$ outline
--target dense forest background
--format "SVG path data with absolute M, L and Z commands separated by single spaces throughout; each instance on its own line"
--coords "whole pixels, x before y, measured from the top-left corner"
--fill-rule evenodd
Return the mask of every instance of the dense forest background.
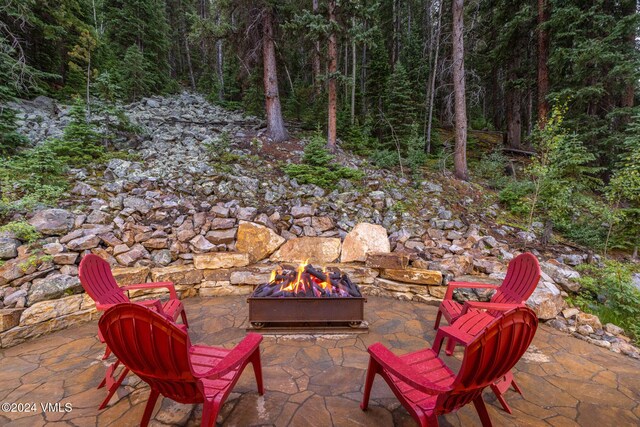
M 515 1 L 311 0 L 306 3 L 290 1 L 200 0 L 6 0 L 0 7 L 0 147 L 6 163 L 30 143 L 16 133 L 15 116 L 6 103 L 17 97 L 32 97 L 43 93 L 62 100 L 79 99 L 88 122 L 94 109 L 186 88 L 206 94 L 210 101 L 267 118 L 269 134 L 275 142 L 288 138 L 288 131 L 321 131 L 327 135 L 328 149 L 335 149 L 337 135 L 341 148 L 369 158 L 378 167 L 402 167 L 416 178 L 425 170 L 454 165 L 457 178 L 481 182 L 498 191 L 504 205 L 530 222 L 541 221 L 550 235 L 552 228 L 590 247 L 615 247 L 638 252 L 640 206 L 640 117 L 636 100 L 640 65 L 638 53 L 638 6 L 636 1 L 519 0 Z M 507 156 L 526 155 L 525 165 L 519 168 Z M 480 140 L 481 131 L 493 136 L 489 145 Z

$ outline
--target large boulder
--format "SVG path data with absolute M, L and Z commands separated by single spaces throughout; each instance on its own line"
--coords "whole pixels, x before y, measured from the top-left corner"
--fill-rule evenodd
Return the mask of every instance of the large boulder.
M 21 242 L 16 239 L 8 237 L 2 237 L 0 240 L 0 259 L 4 260 L 14 258 L 18 256 L 18 248 Z
M 148 258 L 150 256 L 148 251 L 140 244 L 135 244 L 131 249 L 125 252 L 119 254 L 115 257 L 118 263 L 125 266 L 131 266 L 137 261 L 144 258 Z
M 286 240 L 269 228 L 258 224 L 248 222 L 244 222 L 239 225 L 237 234 L 236 249 L 240 252 L 248 253 L 253 263 L 268 257 L 282 245 Z
M 365 262 L 367 258 L 367 253 L 383 253 L 390 252 L 390 244 L 386 230 L 383 226 L 369 223 L 359 223 L 354 227 L 352 231 L 347 234 L 343 242 L 341 260 L 343 262 L 349 262 L 356 261 Z
M 574 280 L 580 278 L 580 274 L 576 271 L 565 265 L 558 263 L 554 260 L 550 260 L 549 262 L 543 262 L 540 264 L 541 270 L 551 278 L 554 282 L 562 287 L 566 292 L 578 292 L 582 286 Z
M 116 268 L 112 269 L 112 273 L 117 283 L 122 286 L 145 283 L 147 282 L 147 279 L 150 273 L 150 267 L 130 267 L 128 268 Z
M 565 307 L 566 304 L 561 294 L 561 292 L 553 283 L 545 281 L 540 281 L 533 293 L 525 303 L 535 312 L 539 319 L 547 320 L 555 318 Z
M 173 266 L 158 268 L 151 270 L 151 277 L 153 282 L 171 282 L 177 285 L 190 285 L 199 284 L 203 278 L 203 271 L 197 269 L 192 265 L 176 265 L 178 266 Z
M 74 215 L 69 211 L 62 209 L 46 209 L 37 212 L 28 222 L 40 233 L 46 235 L 62 235 L 68 232 L 73 228 L 75 221 Z
M 408 266 L 410 258 L 408 254 L 400 252 L 394 252 L 392 253 L 368 253 L 366 261 L 366 266 L 368 267 L 380 269 L 406 269 Z
M 67 247 L 72 251 L 82 251 L 87 249 L 91 249 L 97 247 L 100 243 L 101 239 L 97 236 L 92 234 L 88 234 L 90 235 L 83 236 L 72 240 L 67 243 Z
M 5 331 L 18 325 L 20 321 L 20 317 L 24 309 L 19 308 L 15 309 L 0 309 L 0 332 Z
M 385 269 L 381 271 L 380 277 L 400 282 L 427 285 L 440 285 L 442 282 L 442 274 L 440 271 L 426 270 L 414 268 L 408 268 L 403 270 L 389 269 Z
M 30 306 L 37 302 L 59 298 L 66 293 L 76 293 L 82 289 L 78 277 L 61 274 L 55 274 L 45 278 L 34 280 L 32 285 L 29 290 L 28 295 L 28 302 Z
M 0 265 L 0 286 L 3 286 L 12 281 L 18 279 L 22 277 L 27 273 L 25 268 L 27 260 L 26 258 L 17 258 L 8 261 Z
M 282 262 L 301 262 L 308 259 L 310 263 L 328 263 L 336 261 L 340 255 L 341 243 L 339 238 L 306 237 L 292 239 L 283 244 L 271 257 L 271 261 Z
M 455 255 L 448 258 L 444 258 L 440 260 L 430 262 L 422 260 L 414 261 L 414 266 L 421 268 L 427 268 L 432 270 L 436 270 L 444 272 L 451 272 L 454 277 L 468 275 L 473 272 L 473 258 L 468 255 Z
M 31 306 L 22 312 L 20 321 L 21 325 L 30 325 L 67 315 L 80 311 L 83 300 L 83 295 L 74 295 L 67 297 L 51 301 L 42 301 Z
M 224 269 L 226 268 L 241 267 L 247 266 L 250 262 L 249 255 L 245 253 L 225 252 L 216 252 L 218 253 L 194 254 L 193 259 L 195 268 L 199 270 Z

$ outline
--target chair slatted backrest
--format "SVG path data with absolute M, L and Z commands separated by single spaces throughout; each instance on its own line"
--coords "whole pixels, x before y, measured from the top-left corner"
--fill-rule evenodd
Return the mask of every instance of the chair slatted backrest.
M 201 399 L 201 394 L 198 390 L 196 380 L 192 373 L 189 357 L 190 340 L 186 332 L 159 314 L 143 306 L 132 303 L 122 303 L 108 309 L 99 321 L 99 328 L 108 346 L 122 363 L 161 394 L 179 402 L 187 402 Z
M 532 310 L 524 306 L 519 306 L 497 318 L 466 347 L 464 356 L 460 370 L 455 380 L 451 391 L 439 396 L 436 409 L 439 414 L 446 413 L 461 407 L 472 401 L 481 393 L 483 389 L 507 374 L 520 359 L 531 343 L 537 329 L 538 321 L 537 317 Z
M 79 277 L 82 285 L 85 290 L 97 303 L 104 304 L 115 304 L 129 301 L 123 290 L 119 287 L 111 271 L 110 265 L 104 260 L 98 256 L 93 254 L 89 254 L 84 257 L 81 262 L 79 268 Z
M 541 276 L 539 263 L 536 257 L 530 253 L 523 253 L 512 260 L 509 264 L 506 276 L 502 284 L 491 299 L 491 302 L 496 303 L 520 304 L 527 300 L 535 289 Z

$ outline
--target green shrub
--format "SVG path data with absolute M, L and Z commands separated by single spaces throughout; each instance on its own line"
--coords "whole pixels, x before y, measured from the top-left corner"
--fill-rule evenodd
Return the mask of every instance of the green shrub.
M 356 124 L 347 128 L 344 132 L 342 148 L 350 151 L 358 155 L 365 156 L 371 155 L 376 144 L 376 140 L 371 135 L 371 130 L 372 126 L 370 118 L 368 116 L 363 125 Z
M 284 167 L 285 173 L 302 184 L 313 184 L 324 188 L 331 189 L 335 188 L 337 182 L 341 179 L 357 180 L 364 178 L 364 173 L 357 170 L 341 166 L 333 161 L 334 157 L 325 149 L 325 141 L 322 135 L 316 133 L 305 147 L 302 159 L 302 164 L 289 164 Z
M 489 187 L 495 189 L 502 189 L 506 187 L 511 179 L 511 178 L 505 175 L 505 168 L 506 170 L 508 160 L 501 150 L 495 150 L 487 154 L 483 154 L 479 162 L 476 163 L 474 169 L 475 173 L 483 179 L 486 180 Z
M 474 130 L 487 130 L 489 131 L 494 130 L 493 125 L 489 119 L 481 115 L 479 116 L 475 116 L 470 119 L 470 128 Z
M 72 108 L 70 113 L 71 119 L 70 123 L 66 127 L 62 138 L 48 141 L 47 143 L 54 154 L 63 164 L 73 166 L 84 166 L 101 159 L 104 154 L 104 147 L 100 145 L 100 136 L 94 125 L 87 121 L 85 108 L 82 102 L 77 101 Z
M 22 220 L 23 221 L 16 221 L 10 222 L 0 228 L 0 232 L 9 232 L 14 234 L 17 239 L 22 241 L 26 243 L 32 243 L 41 237 L 40 233 L 32 225 L 27 222 Z
M 638 271 L 638 266 L 611 261 L 606 261 L 603 266 L 585 264 L 578 267 L 583 276 L 577 281 L 582 285 L 579 295 L 574 299 L 575 304 L 583 310 L 598 315 L 603 324 L 608 323 L 613 323 L 623 328 L 634 339 L 636 343 L 640 343 L 640 291 L 632 285 L 632 274 Z
M 532 193 L 534 189 L 533 183 L 530 181 L 525 180 L 521 181 L 510 181 L 499 194 L 499 200 L 513 213 L 519 215 L 528 215 L 531 207 L 531 203 L 528 198 Z
M 0 216 L 5 216 L 12 212 L 32 209 L 41 204 L 49 205 L 55 203 L 66 190 L 68 183 L 64 175 L 65 166 L 52 151 L 50 145 L 45 143 L 11 158 L 0 160 L 0 182 L 2 193 L 2 200 L 0 200 Z
M 25 272 L 31 267 L 39 267 L 41 264 L 52 261 L 53 256 L 49 255 L 41 255 L 35 254 L 30 256 L 27 260 L 19 264 L 20 269 Z
M 425 164 L 427 159 L 427 155 L 424 150 L 425 140 L 418 132 L 417 127 L 413 125 L 411 134 L 407 141 L 407 154 L 405 162 L 411 172 L 413 181 L 417 181 L 421 178 L 422 168 Z
M 371 162 L 378 167 L 383 168 L 389 169 L 398 165 L 399 163 L 398 152 L 386 149 L 382 150 L 377 150 L 372 153 L 370 157 Z

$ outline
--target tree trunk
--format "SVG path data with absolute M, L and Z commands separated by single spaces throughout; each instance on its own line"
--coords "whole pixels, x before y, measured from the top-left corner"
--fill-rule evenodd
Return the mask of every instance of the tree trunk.
M 507 139 L 508 147 L 517 149 L 521 148 L 522 123 L 521 114 L 521 95 L 520 91 L 513 88 L 506 89 L 505 100 L 506 125 Z
M 398 9 L 397 0 L 392 0 L 392 54 L 391 59 L 392 71 L 396 70 L 395 69 L 396 63 L 398 59 Z
M 196 90 L 196 84 L 193 69 L 190 50 L 188 39 L 185 34 L 184 40 L 186 57 L 189 74 L 191 86 L 194 91 Z
M 361 64 L 361 83 L 360 81 L 361 93 L 362 107 L 361 114 L 366 117 L 367 111 L 366 85 L 367 74 L 366 72 L 367 64 L 367 46 L 364 42 L 362 47 Z M 366 21 L 365 23 L 365 29 L 366 27 Z
M 279 96 L 276 62 L 275 49 L 273 37 L 273 11 L 270 7 L 263 10 L 263 57 L 264 79 L 264 89 L 266 101 L 267 131 L 267 137 L 274 142 L 281 142 L 288 139 L 288 134 L 283 121 Z
M 87 122 L 89 122 L 91 118 L 90 94 L 90 89 L 91 67 L 91 53 L 88 48 L 88 61 L 87 65 L 86 86 L 86 118 Z
M 631 80 L 627 84 L 623 93 L 621 102 L 621 106 L 626 108 L 630 108 L 634 106 L 635 94 L 635 81 Z M 632 16 L 637 13 L 636 9 L 637 9 L 636 0 L 626 0 L 623 5 L 623 11 L 626 16 Z M 627 41 L 629 45 L 629 49 L 631 52 L 635 52 L 636 44 L 636 35 L 635 31 L 633 31 L 627 35 Z M 628 121 L 629 119 L 625 120 Z
M 549 80 L 549 70 L 548 66 L 549 48 L 549 32 L 544 26 L 550 17 L 550 8 L 548 0 L 538 0 L 538 75 L 537 79 L 538 93 L 538 124 L 541 130 L 546 126 L 550 110 L 549 104 L 546 98 L 548 94 L 550 85 Z
M 464 13 L 464 0 L 452 0 L 453 22 L 453 80 L 455 104 L 455 149 L 454 158 L 455 174 L 456 178 L 463 180 L 468 180 L 468 176 L 466 156 L 467 122 L 466 111 L 465 82 L 464 51 L 464 44 L 463 35 L 464 23 L 463 19 Z
M 357 59 L 355 37 L 352 41 L 352 67 L 351 102 L 351 125 L 353 126 L 355 123 L 355 108 L 356 86 L 357 64 Z M 355 18 L 352 18 L 352 24 L 355 28 Z
M 312 60 L 313 76 L 313 82 L 316 96 L 320 94 L 322 88 L 320 83 L 321 79 L 320 75 L 321 75 L 320 49 L 320 40 L 316 40 L 314 43 L 314 48 Z M 319 5 L 319 0 L 313 0 L 313 13 L 316 14 L 318 13 Z
M 434 58 L 430 72 L 430 79 L 428 89 L 427 91 L 428 95 L 427 103 L 428 107 L 427 119 L 426 123 L 427 127 L 424 151 L 429 154 L 431 151 L 432 129 L 433 108 L 434 104 L 436 75 L 437 71 L 440 44 L 441 24 L 443 2 L 439 2 L 438 9 L 438 15 L 435 29 L 433 33 L 433 43 L 435 43 L 435 49 Z
M 218 96 L 220 101 L 223 101 L 225 97 L 224 69 L 223 39 L 216 40 L 216 67 L 218 79 Z
M 206 20 L 209 16 L 209 0 L 200 0 L 199 5 L 199 15 L 202 20 Z M 205 38 L 202 38 L 200 42 L 200 47 L 201 63 L 206 64 L 208 59 L 207 57 L 208 55 L 207 42 Z
M 337 91 L 336 84 L 337 62 L 337 42 L 335 32 L 332 30 L 329 36 L 328 43 L 328 116 L 328 130 L 327 147 L 331 152 L 335 152 L 336 148 L 336 136 L 337 128 L 336 115 Z M 332 26 L 336 25 L 336 17 L 335 13 L 336 5 L 336 0 L 329 0 L 329 20 Z

